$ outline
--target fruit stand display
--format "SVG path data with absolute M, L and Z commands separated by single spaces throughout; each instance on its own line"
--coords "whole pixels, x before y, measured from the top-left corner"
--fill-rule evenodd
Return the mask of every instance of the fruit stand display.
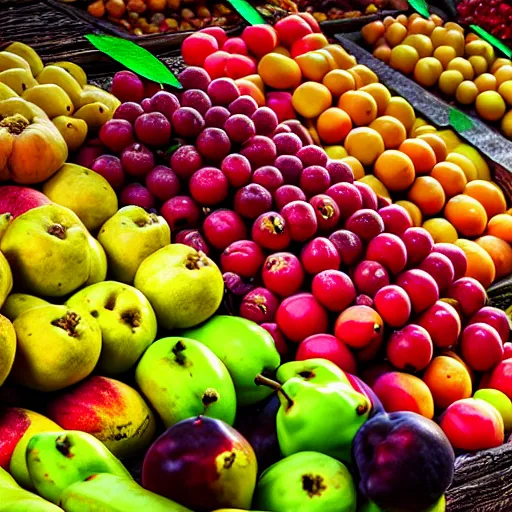
M 470 66 L 478 61 L 502 85 L 512 64 L 476 36 L 464 40 L 463 28 L 438 16 L 400 15 L 374 20 L 362 29 L 362 38 L 375 48 L 376 59 L 362 45 L 360 33 L 327 38 L 318 22 L 334 13 L 329 3 L 299 2 L 294 6 L 279 2 L 279 8 L 298 12 L 231 32 L 220 26 L 202 27 L 183 38 L 178 56 L 170 57 L 180 88 L 165 86 L 110 63 L 110 80 L 92 82 L 108 68 L 89 63 L 97 53 L 84 39 L 72 42 L 68 32 L 59 36 L 78 56 L 81 43 L 89 54 L 81 63 L 44 49 L 50 38 L 35 38 L 38 50 L 20 39 L 6 38 L 0 52 L 0 511 L 237 512 L 507 511 L 512 509 L 512 352 L 511 329 L 512 221 L 509 142 L 493 128 L 459 112 L 425 90 L 424 69 L 415 72 L 419 84 L 400 74 L 406 59 L 395 56 L 426 42 L 425 27 L 445 26 L 444 47 L 467 53 Z M 99 27 L 78 16 L 72 16 L 68 30 Z M 469 71 L 458 58 L 447 60 L 448 71 Z M 49 0 L 10 9 L 42 9 L 55 3 Z M 105 2 L 110 16 L 130 2 Z M 390 32 L 406 30 L 404 37 L 392 45 Z M 173 2 L 142 2 L 151 11 Z M 159 63 L 146 51 L 146 68 Z M 6 24 L 11 35 L 17 22 L 11 17 Z M 69 9 L 58 7 L 59 16 L 69 15 Z

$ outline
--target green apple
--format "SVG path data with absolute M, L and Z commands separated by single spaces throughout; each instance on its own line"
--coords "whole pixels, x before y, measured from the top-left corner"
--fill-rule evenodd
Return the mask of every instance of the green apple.
M 17 285 L 38 296 L 61 297 L 71 293 L 84 284 L 90 276 L 91 260 L 88 240 L 89 234 L 78 217 L 71 210 L 56 204 L 48 204 L 30 210 L 19 216 L 11 223 L 0 243 L 0 248 L 9 262 Z
M 26 294 L 18 293 L 11 293 L 7 298 L 0 312 L 3 315 L 13 322 L 16 318 L 24 312 L 35 307 L 50 305 L 49 303 L 41 298 Z
M 496 389 L 482 388 L 475 392 L 473 398 L 485 401 L 495 407 L 503 418 L 505 430 L 508 431 L 512 429 L 512 401 L 502 392 Z
M 270 510 L 274 512 L 290 512 L 294 511 L 321 512 L 333 511 L 340 512 L 356 512 L 357 495 L 352 476 L 344 464 L 333 458 L 317 452 L 301 452 L 285 458 L 279 461 L 264 471 L 258 481 L 254 497 L 254 506 L 263 510 Z
M 105 375 L 115 375 L 129 370 L 155 339 L 157 331 L 157 323 L 155 314 L 152 307 L 147 299 L 140 291 L 129 285 L 113 281 L 105 281 L 87 287 L 74 294 L 67 302 L 68 307 L 85 309 L 97 320 L 102 333 L 102 349 L 97 368 Z
M 171 244 L 157 251 L 143 261 L 136 274 L 134 284 L 149 300 L 155 310 L 159 325 L 165 329 L 186 328 L 192 327 L 205 321 L 215 313 L 220 305 L 224 294 L 224 283 L 222 275 L 216 264 L 203 253 L 183 244 Z
M 89 235 L 88 239 L 90 250 L 91 264 L 89 277 L 85 284 L 86 286 L 98 283 L 104 281 L 107 276 L 107 259 L 105 251 L 100 243 L 96 239 Z
M 89 231 L 96 231 L 112 216 L 118 211 L 118 202 L 116 194 L 106 179 L 99 174 L 82 166 L 66 162 L 43 186 L 43 193 L 52 201 L 68 208 L 75 212 Z
M 236 395 L 232 380 L 225 366 L 210 349 L 196 341 L 184 338 L 172 337 L 158 340 L 147 349 L 136 369 L 135 378 L 139 387 L 159 415 L 167 428 L 182 420 L 196 416 L 202 415 L 222 420 L 230 425 L 234 422 L 236 411 Z
M 194 329 L 184 331 L 183 336 L 199 341 L 211 349 L 226 366 L 232 377 L 237 394 L 237 402 L 242 406 L 254 404 L 269 396 L 273 392 L 270 388 L 256 384 L 255 379 L 259 374 L 268 375 L 273 375 L 280 364 L 280 358 L 271 335 L 264 329 L 257 324 L 243 318 L 220 315 L 214 317 L 202 325 Z
M 101 350 L 101 331 L 95 319 L 85 311 L 57 305 L 48 305 L 29 309 L 16 318 L 13 324 L 17 335 L 17 349 L 12 374 L 18 383 L 27 387 L 42 391 L 56 391 L 76 383 L 88 376 L 94 369 L 99 358 Z
M 8 296 L 12 289 L 13 285 L 13 278 L 10 266 L 7 260 L 0 251 L 0 306 L 1 308 Z
M 104 223 L 97 237 L 106 252 L 110 274 L 113 279 L 128 284 L 132 284 L 138 268 L 145 259 L 156 251 L 170 244 L 170 227 L 163 218 L 147 212 L 138 206 L 131 205 L 122 208 Z

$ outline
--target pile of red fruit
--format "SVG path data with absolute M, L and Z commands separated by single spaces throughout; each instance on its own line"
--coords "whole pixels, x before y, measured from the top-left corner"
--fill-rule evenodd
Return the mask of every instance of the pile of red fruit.
M 509 1 L 497 0 L 461 0 L 456 7 L 461 21 L 466 24 L 475 24 L 490 32 L 494 36 L 505 41 L 512 42 L 512 6 Z
M 174 241 L 192 246 L 216 259 L 225 277 L 229 312 L 257 322 L 271 333 L 281 354 L 298 359 L 324 357 L 351 373 L 358 373 L 372 386 L 388 411 L 412 410 L 432 419 L 435 410 L 456 407 L 455 418 L 471 413 L 473 402 L 463 405 L 479 384 L 468 377 L 479 371 L 480 383 L 511 396 L 510 379 L 512 344 L 508 342 L 510 328 L 506 313 L 486 306 L 486 291 L 475 279 L 464 277 L 467 263 L 463 250 L 452 244 L 435 244 L 426 229 L 414 227 L 406 210 L 375 194 L 368 185 L 355 181 L 351 168 L 341 161 L 330 159 L 322 148 L 313 144 L 309 133 L 296 119 L 281 122 L 270 107 L 259 106 L 253 97 L 242 94 L 232 77 L 211 78 L 203 68 L 189 66 L 178 76 L 185 89 L 179 95 L 160 90 L 147 99 L 141 79 L 129 72 L 117 73 L 112 89 L 124 102 L 99 132 L 98 157 L 91 164 L 92 169 L 103 175 L 120 194 L 122 205 L 135 204 L 149 210 L 156 209 L 171 226 Z M 451 426 L 450 441 L 457 448 L 476 449 L 465 444 L 468 430 L 496 420 L 480 410 L 482 420 L 465 423 L 463 431 Z M 477 435 L 478 448 L 486 448 L 503 443 L 503 423 L 482 441 Z M 90 146 L 77 155 L 83 163 L 92 156 Z M 454 364 L 461 366 L 459 378 L 451 379 Z

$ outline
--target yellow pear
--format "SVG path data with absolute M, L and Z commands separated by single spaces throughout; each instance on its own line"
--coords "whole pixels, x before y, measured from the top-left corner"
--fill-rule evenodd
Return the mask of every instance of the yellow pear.
M 118 211 L 118 203 L 116 194 L 105 178 L 96 172 L 76 164 L 66 163 L 57 172 L 43 187 L 43 193 L 52 201 L 72 210 L 80 219 L 88 230 L 92 232 L 97 230 L 111 217 Z
M 89 131 L 97 131 L 108 121 L 113 117 L 113 111 L 104 104 L 100 102 L 95 102 L 93 103 L 87 104 L 77 110 L 74 115 L 74 118 L 83 120 L 87 123 Z
M 29 46 L 23 43 L 19 42 L 12 42 L 6 49 L 6 51 L 13 53 L 19 56 L 25 60 L 30 67 L 33 76 L 37 76 L 43 69 L 44 65 L 41 59 L 35 50 Z
M 70 98 L 76 109 L 80 101 L 80 96 L 82 92 L 82 88 L 73 76 L 64 69 L 57 66 L 47 65 L 37 76 L 37 81 L 41 84 L 54 84 L 62 88 Z
M 7 260 L 4 255 L 0 251 L 0 308 L 2 306 L 13 287 L 13 278 L 10 266 Z
M 48 302 L 35 296 L 21 293 L 11 293 L 7 298 L 0 312 L 3 315 L 12 322 L 25 311 L 37 307 L 48 305 Z
M 74 111 L 74 107 L 72 101 L 62 88 L 54 84 L 42 84 L 33 87 L 24 92 L 22 98 L 38 106 L 52 119 L 58 116 L 71 115 Z
M 0 386 L 2 386 L 10 372 L 13 364 L 16 350 L 16 334 L 12 323 L 4 316 L 0 315 Z
M 87 137 L 88 129 L 87 123 L 81 119 L 71 117 L 67 115 L 62 115 L 52 119 L 52 121 L 63 137 L 67 145 L 70 152 L 78 150 L 82 145 Z

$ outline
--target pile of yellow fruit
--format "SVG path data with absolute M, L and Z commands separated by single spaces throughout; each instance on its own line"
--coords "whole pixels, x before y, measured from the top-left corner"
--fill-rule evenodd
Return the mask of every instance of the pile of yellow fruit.
M 473 33 L 465 34 L 463 27 L 453 22 L 444 23 L 438 16 L 433 15 L 428 19 L 422 18 L 419 14 L 415 13 L 410 16 L 400 15 L 396 18 L 388 17 L 381 21 L 375 21 L 362 28 L 362 35 L 367 44 L 374 46 L 374 56 L 407 75 L 413 76 L 416 82 L 427 88 L 436 86 L 442 94 L 462 105 L 468 106 L 473 105 L 481 118 L 490 122 L 501 122 L 501 131 L 507 138 L 512 138 L 512 60 L 496 57 L 493 46 Z
M 19 42 L 14 42 L 0 53 L 0 102 L 13 98 L 21 98 L 42 110 L 53 123 L 64 139 L 70 151 L 75 151 L 83 144 L 89 131 L 97 131 L 106 122 L 111 119 L 114 112 L 120 103 L 114 95 L 87 83 L 87 75 L 81 67 L 71 62 L 58 62 L 45 66 L 38 55 L 31 47 Z M 20 102 L 10 102 L 16 105 Z

